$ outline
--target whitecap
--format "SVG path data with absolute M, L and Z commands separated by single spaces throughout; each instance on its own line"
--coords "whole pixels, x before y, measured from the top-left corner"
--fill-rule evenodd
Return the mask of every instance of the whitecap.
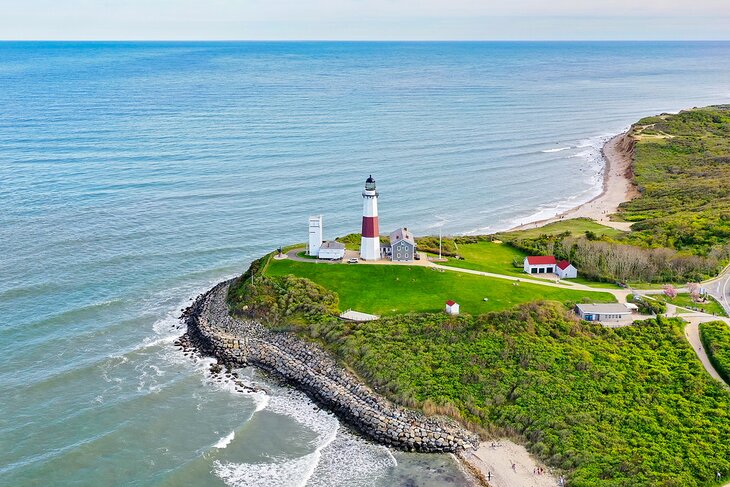
M 559 152 L 571 149 L 572 147 L 570 146 L 566 146 L 568 147 L 555 148 L 542 150 L 541 152 L 544 153 L 552 153 Z
M 219 441 L 214 444 L 213 447 L 214 448 L 220 449 L 224 449 L 234 440 L 235 436 L 235 431 L 231 431 L 231 433 L 219 439 Z

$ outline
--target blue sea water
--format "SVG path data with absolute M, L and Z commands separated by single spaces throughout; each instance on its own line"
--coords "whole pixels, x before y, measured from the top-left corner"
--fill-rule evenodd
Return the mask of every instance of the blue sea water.
M 603 141 L 643 116 L 707 104 L 730 103 L 730 43 L 251 43 L 0 43 L 0 485 L 285 485 L 464 485 L 464 477 L 451 457 L 398 453 L 357 438 L 327 412 L 317 410 L 305 397 L 246 370 L 246 381 L 265 384 L 270 394 L 245 394 L 212 379 L 206 371 L 210 362 L 183 356 L 171 343 L 182 331 L 176 318 L 189 299 L 218 281 L 244 271 L 250 260 L 282 244 L 307 240 L 306 217 L 323 213 L 327 238 L 359 230 L 362 184 L 370 173 L 378 180 L 382 230 L 408 225 L 415 233 L 484 233 L 552 214 L 587 200 L 599 192 L 603 168 L 599 152 Z

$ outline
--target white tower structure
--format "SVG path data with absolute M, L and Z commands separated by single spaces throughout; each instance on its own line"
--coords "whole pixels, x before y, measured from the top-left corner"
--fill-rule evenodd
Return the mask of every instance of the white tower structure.
M 377 202 L 378 194 L 376 191 L 376 184 L 371 174 L 366 181 L 364 191 L 362 192 L 363 202 L 362 235 L 361 242 L 360 257 L 364 260 L 378 260 L 380 256 L 379 228 Z
M 308 255 L 313 256 L 318 256 L 319 250 L 323 241 L 323 224 L 322 215 L 314 216 L 309 217 L 309 236 Z

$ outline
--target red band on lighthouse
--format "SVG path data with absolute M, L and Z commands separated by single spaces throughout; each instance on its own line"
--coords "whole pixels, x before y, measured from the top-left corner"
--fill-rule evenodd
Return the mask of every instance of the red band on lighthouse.
M 379 228 L 378 217 L 371 217 L 363 216 L 362 223 L 362 237 L 370 238 L 379 237 Z

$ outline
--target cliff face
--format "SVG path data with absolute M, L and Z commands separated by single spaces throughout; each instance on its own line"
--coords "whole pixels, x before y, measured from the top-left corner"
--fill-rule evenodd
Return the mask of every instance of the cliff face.
M 281 377 L 305 392 L 315 400 L 334 412 L 342 419 L 364 435 L 378 442 L 404 450 L 424 452 L 456 452 L 479 445 L 477 436 L 443 418 L 430 418 L 411 410 L 396 406 L 371 390 L 349 372 L 341 367 L 325 352 L 315 345 L 304 341 L 293 335 L 270 332 L 258 323 L 241 321 L 230 316 L 225 299 L 230 282 L 223 282 L 199 297 L 184 314 L 187 325 L 187 337 L 201 352 L 214 356 L 224 363 L 234 366 L 253 365 Z
M 633 168 L 633 162 L 635 158 L 635 153 L 634 153 L 637 140 L 635 136 L 635 128 L 633 127 L 621 136 L 617 142 L 616 148 L 622 155 L 630 160 L 632 164 L 628 164 L 624 173 L 626 178 L 633 182 L 634 173 Z M 634 185 L 633 189 L 628 198 L 631 199 L 638 196 L 638 191 Z

